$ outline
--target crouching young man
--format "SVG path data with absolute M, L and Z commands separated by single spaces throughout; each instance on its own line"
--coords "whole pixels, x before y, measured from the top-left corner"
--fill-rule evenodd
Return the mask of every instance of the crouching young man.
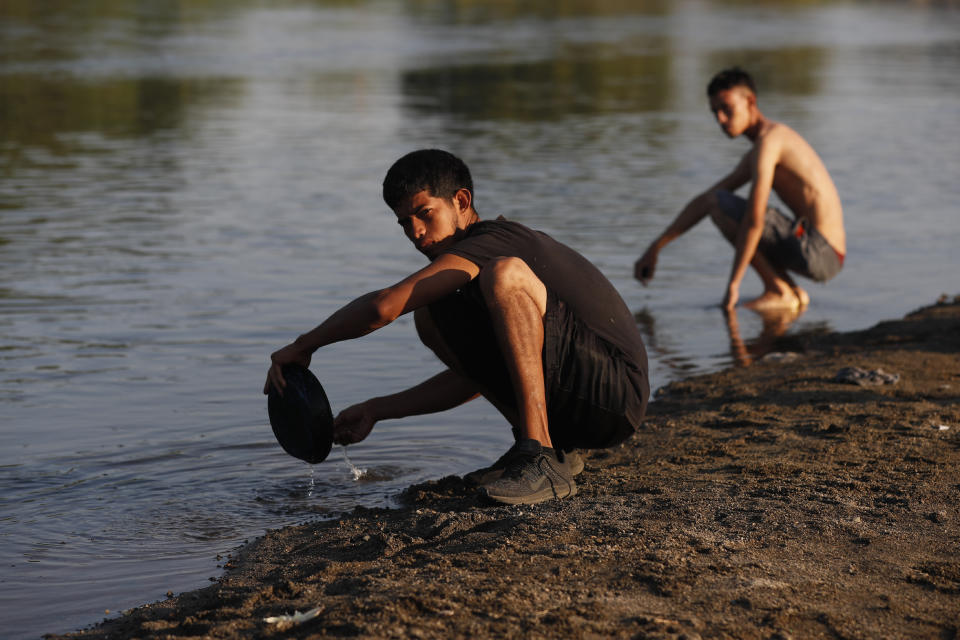
M 728 175 L 689 202 L 635 263 L 635 277 L 645 284 L 653 277 L 660 250 L 708 215 L 735 250 L 723 304 L 725 309 L 732 310 L 738 302 L 740 285 L 749 265 L 754 268 L 764 284 L 763 294 L 745 305 L 759 311 L 805 308 L 810 300 L 808 293 L 795 283 L 788 271 L 819 282 L 830 280 L 842 269 L 846 252 L 846 239 L 841 202 L 836 187 L 818 154 L 798 133 L 786 125 L 768 118 L 759 110 L 753 77 L 741 69 L 731 68 L 716 74 L 708 85 L 707 92 L 711 109 L 717 122 L 728 137 L 746 136 L 753 145 Z M 768 203 L 771 192 L 775 192 L 792 213 L 792 218 Z M 747 183 L 751 184 L 748 199 L 737 196 L 732 192 Z
M 334 441 L 344 445 L 365 439 L 378 421 L 447 410 L 482 395 L 501 412 L 512 427 L 516 443 L 489 467 L 467 474 L 466 480 L 480 485 L 491 499 L 508 504 L 531 504 L 576 493 L 574 477 L 584 466 L 574 449 L 611 447 L 627 439 L 639 425 L 645 413 L 649 390 L 646 352 L 632 315 L 611 283 L 582 255 L 544 234 L 503 218 L 481 221 L 473 204 L 474 190 L 469 170 L 461 160 L 446 151 L 431 149 L 409 153 L 391 166 L 383 182 L 383 196 L 410 242 L 431 262 L 393 286 L 365 294 L 338 310 L 317 327 L 272 354 L 265 392 L 271 384 L 283 390 L 282 366 L 291 362 L 308 366 L 314 351 L 328 344 L 365 335 L 412 311 L 420 338 L 448 368 L 408 390 L 367 400 L 343 410 L 334 421 Z

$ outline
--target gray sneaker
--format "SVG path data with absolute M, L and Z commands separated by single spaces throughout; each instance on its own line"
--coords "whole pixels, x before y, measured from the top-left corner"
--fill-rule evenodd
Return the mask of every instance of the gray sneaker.
M 554 449 L 544 447 L 536 440 L 526 439 L 520 441 L 513 447 L 516 451 L 499 478 L 483 486 L 487 496 L 496 501 L 507 504 L 533 504 L 554 498 L 560 498 L 576 495 L 576 486 L 567 463 L 559 460 Z
M 468 473 L 463 476 L 463 480 L 468 484 L 475 486 L 480 486 L 488 484 L 498 479 L 513 458 L 517 456 L 517 442 L 492 464 Z M 563 458 L 569 469 L 571 476 L 579 475 L 584 469 L 584 458 L 577 450 L 563 452 Z
M 514 443 L 511 447 L 492 464 L 468 473 L 463 476 L 463 480 L 468 484 L 476 486 L 484 485 L 497 479 L 502 475 L 503 471 L 517 454 L 518 443 Z

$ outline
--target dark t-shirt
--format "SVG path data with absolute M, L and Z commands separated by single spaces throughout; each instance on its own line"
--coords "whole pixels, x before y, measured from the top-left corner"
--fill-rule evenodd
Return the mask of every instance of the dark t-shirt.
M 498 257 L 517 257 L 523 260 L 543 283 L 595 334 L 615 347 L 645 371 L 647 362 L 646 354 L 636 321 L 612 283 L 587 259 L 569 247 L 555 240 L 546 234 L 500 217 L 495 220 L 479 221 L 468 228 L 465 234 L 448 252 L 469 260 L 482 269 L 492 259 Z

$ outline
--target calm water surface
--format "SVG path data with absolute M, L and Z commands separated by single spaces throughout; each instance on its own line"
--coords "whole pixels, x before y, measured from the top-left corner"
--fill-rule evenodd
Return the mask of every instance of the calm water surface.
M 369 474 L 355 482 L 339 448 L 314 469 L 283 454 L 270 433 L 261 389 L 269 353 L 359 294 L 392 283 L 423 264 L 379 199 L 379 183 L 392 160 L 415 147 L 440 146 L 454 150 L 472 166 L 481 215 L 503 214 L 553 234 L 594 260 L 622 292 L 648 339 L 653 386 L 734 363 L 731 334 L 718 307 L 732 256 L 706 223 L 663 252 L 658 277 L 646 290 L 631 279 L 632 262 L 686 201 L 729 169 L 747 144 L 724 139 L 707 111 L 703 86 L 715 70 L 737 62 L 755 71 L 767 115 L 789 122 L 815 145 L 832 171 L 846 206 L 849 236 L 847 268 L 827 287 L 811 285 L 812 307 L 786 329 L 790 332 L 860 329 L 959 290 L 960 11 L 934 4 L 705 1 L 561 3 L 465 2 L 97 2 L 6 0 L 0 7 L 0 621 L 6 638 L 29 638 L 88 625 L 113 612 L 203 585 L 219 572 L 217 556 L 268 529 L 362 505 L 383 505 L 410 483 L 470 470 L 497 456 L 508 444 L 508 430 L 493 411 L 478 401 L 449 413 L 383 424 L 349 456 Z M 440 369 L 404 319 L 366 339 L 323 349 L 311 367 L 327 387 L 334 409 L 418 382 Z M 775 324 L 741 311 L 738 337 L 760 350 Z M 759 294 L 759 280 L 750 276 L 743 295 Z

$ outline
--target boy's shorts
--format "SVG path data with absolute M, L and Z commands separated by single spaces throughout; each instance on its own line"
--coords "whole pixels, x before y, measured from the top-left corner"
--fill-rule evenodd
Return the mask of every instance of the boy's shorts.
M 769 207 L 766 212 L 764 230 L 757 249 L 773 267 L 783 270 L 787 270 L 818 282 L 826 282 L 835 276 L 840 270 L 843 264 L 843 258 L 805 218 L 792 220 L 775 207 Z M 716 191 L 719 207 L 725 215 L 739 224 L 745 214 L 747 207 L 747 200 L 727 191 Z
M 648 386 L 645 363 L 636 363 L 585 326 L 552 291 L 548 291 L 547 311 L 544 318 L 544 345 L 542 353 L 550 437 L 555 448 L 607 448 L 623 442 L 639 427 L 646 409 Z M 475 381 L 501 405 L 516 410 L 516 402 L 511 381 L 478 284 L 476 278 L 463 288 L 429 306 L 430 314 L 445 343 L 454 354 L 467 376 Z

